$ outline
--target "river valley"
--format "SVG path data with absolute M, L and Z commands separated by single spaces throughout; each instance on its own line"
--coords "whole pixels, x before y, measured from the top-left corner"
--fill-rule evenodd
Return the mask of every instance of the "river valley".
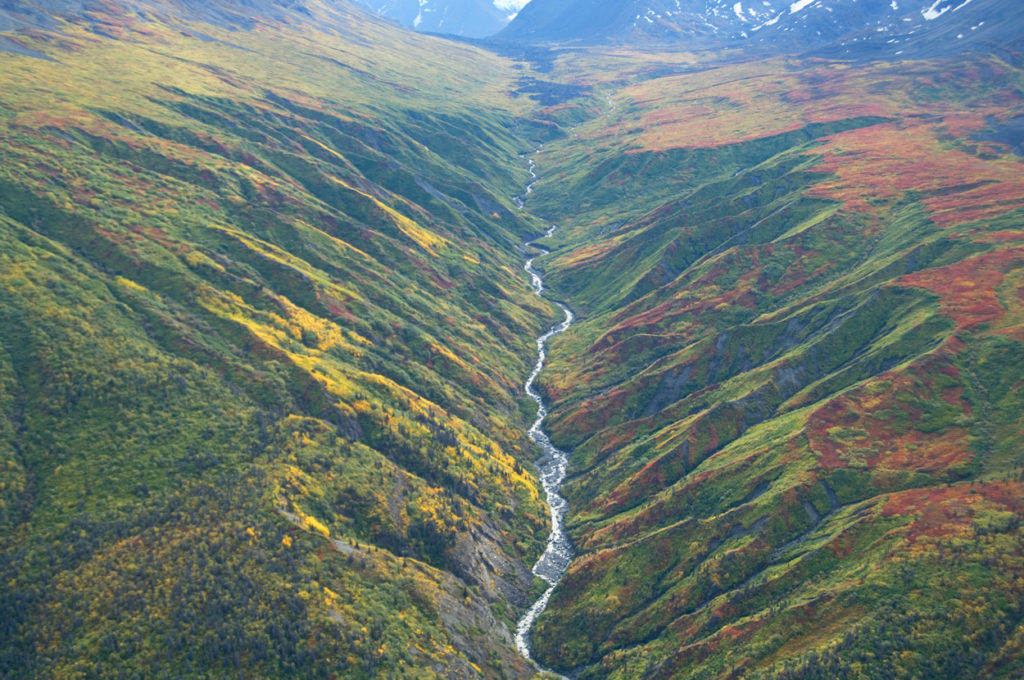
M 537 416 L 529 431 L 529 436 L 542 452 L 537 465 L 551 514 L 551 530 L 545 550 L 532 569 L 533 573 L 548 583 L 548 588 L 527 610 L 517 624 L 515 641 L 519 651 L 528 659 L 535 662 L 531 655 L 530 632 L 536 619 L 545 608 L 554 589 L 565 573 L 572 559 L 572 547 L 564 527 L 564 519 L 568 506 L 566 501 L 559 492 L 566 475 L 568 464 L 568 455 L 553 445 L 542 427 L 547 411 L 543 397 L 533 385 L 544 365 L 548 340 L 568 329 L 574 318 L 572 311 L 562 303 L 557 303 L 564 314 L 564 319 L 538 338 L 536 342 L 538 354 L 536 363 L 524 386 L 525 392 L 538 404 Z M 534 292 L 539 296 L 543 295 L 544 288 L 542 276 L 533 266 L 535 258 L 548 252 L 542 249 L 540 254 L 527 260 L 524 268 L 530 276 Z M 550 237 L 557 227 L 552 226 L 544 237 Z

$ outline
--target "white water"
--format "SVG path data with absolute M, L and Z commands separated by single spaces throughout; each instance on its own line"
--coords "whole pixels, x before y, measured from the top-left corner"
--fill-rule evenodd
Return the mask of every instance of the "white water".
M 535 171 L 536 165 L 534 159 L 528 159 L 528 171 L 531 177 L 531 181 L 526 186 L 523 196 L 515 196 L 514 200 L 518 208 L 521 210 L 525 207 L 525 197 L 532 193 L 533 187 L 538 180 L 538 176 Z M 541 144 L 535 153 L 539 153 L 544 144 Z M 536 272 L 531 272 L 531 276 L 535 276 L 537 281 L 540 277 L 536 277 Z M 528 268 L 530 263 L 527 263 Z M 529 261 L 532 263 L 532 259 Z
M 525 195 L 532 193 L 533 187 L 538 177 L 535 171 L 536 164 L 534 160 L 530 159 L 528 162 L 528 170 L 531 176 L 532 181 L 525 187 Z
M 572 558 L 572 547 L 564 528 L 564 519 L 567 509 L 567 501 L 558 493 L 567 473 L 568 455 L 554 446 L 541 427 L 547 413 L 543 398 L 534 387 L 534 381 L 542 369 L 546 358 L 546 343 L 552 337 L 565 331 L 572 323 L 574 316 L 570 309 L 561 303 L 557 303 L 565 316 L 563 321 L 553 327 L 537 339 L 538 357 L 534 368 L 524 386 L 525 391 L 538 405 L 537 416 L 528 434 L 541 450 L 542 454 L 537 463 L 543 488 L 550 508 L 552 529 L 544 552 L 532 569 L 533 573 L 547 582 L 549 586 L 536 602 L 527 610 L 517 624 L 515 640 L 520 653 L 543 671 L 553 672 L 540 666 L 531 655 L 530 632 L 539 614 L 545 609 L 555 587 L 565 573 Z M 541 276 L 533 266 L 534 258 L 530 258 L 523 268 L 529 273 L 534 291 L 538 296 L 542 295 L 544 288 Z M 551 227 L 545 237 L 553 235 L 555 227 Z

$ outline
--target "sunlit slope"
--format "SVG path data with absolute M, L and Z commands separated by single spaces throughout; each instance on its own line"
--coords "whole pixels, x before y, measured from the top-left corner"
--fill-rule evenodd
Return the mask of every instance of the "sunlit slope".
M 532 361 L 532 339 L 553 313 L 531 293 L 513 247 L 539 230 L 509 209 L 527 174 L 516 156 L 530 144 L 515 136 L 521 104 L 506 96 L 518 75 L 511 64 L 488 54 L 398 30 L 341 5 L 307 23 L 260 21 L 247 29 L 177 21 L 171 26 L 114 12 L 10 37 L 39 58 L 0 53 L 0 576 L 0 675 L 7 677 L 372 677 L 517 677 L 530 674 L 505 625 L 524 600 L 548 518 L 529 461 L 519 389 Z
M 1024 163 L 1011 150 L 1021 142 L 1021 67 L 1004 59 L 979 57 L 952 62 L 842 63 L 778 60 L 655 77 L 679 65 L 634 64 L 593 79 L 600 98 L 578 104 L 591 118 L 540 155 L 534 211 L 560 223 L 558 251 L 543 263 L 547 281 L 585 317 L 552 343 L 550 370 L 541 380 L 554 405 L 550 424 L 555 442 L 573 450 L 567 497 L 578 556 L 537 627 L 538 656 L 546 663 L 590 677 L 882 677 L 1016 677 L 1021 671 L 1024 558 L 1021 436 L 1024 432 Z M 562 77 L 577 78 L 596 64 L 584 56 L 558 64 Z M 570 115 L 562 106 L 547 113 L 558 120 Z

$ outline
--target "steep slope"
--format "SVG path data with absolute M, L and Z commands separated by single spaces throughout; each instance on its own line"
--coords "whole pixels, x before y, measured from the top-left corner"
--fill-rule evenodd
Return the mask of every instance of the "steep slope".
M 574 121 L 567 140 L 546 145 L 536 161 L 540 177 L 529 207 L 559 224 L 552 257 L 541 260 L 546 282 L 580 313 L 581 320 L 553 342 L 542 386 L 552 405 L 549 427 L 556 445 L 571 450 L 568 523 L 578 556 L 535 629 L 536 654 L 541 661 L 582 678 L 795 677 L 1018 677 L 1023 670 L 1024 558 L 1022 457 L 1024 364 L 1024 189 L 1020 143 L 1022 62 L 1000 57 L 860 63 L 782 59 L 709 67 L 626 51 L 564 55 L 551 76 L 593 87 L 602 97 L 548 110 L 552 121 Z
M 559 223 L 544 281 L 581 313 L 581 322 L 553 341 L 540 385 L 551 401 L 553 440 L 572 452 L 569 525 L 578 556 L 538 624 L 533 647 L 542 663 L 587 677 L 1019 677 L 1023 671 L 1024 363 L 1023 60 L 1009 48 L 949 60 L 843 61 L 810 57 L 714 63 L 713 56 L 604 49 L 564 53 L 541 80 L 522 63 L 399 29 L 347 4 L 312 0 L 121 0 L 74 3 L 13 0 L 0 7 L 0 557 L 0 675 L 7 677 L 530 677 L 534 670 L 516 653 L 509 626 L 539 585 L 528 574 L 549 526 L 526 437 L 532 406 L 521 392 L 539 332 L 560 316 L 530 291 L 516 248 L 543 233 L 540 222 L 512 206 L 529 175 L 518 156 L 542 141 L 530 209 Z M 945 28 L 913 39 L 920 55 L 947 44 L 966 12 L 1011 6 L 976 0 L 920 6 Z M 527 94 L 550 104 L 538 120 Z
M 527 103 L 504 96 L 518 80 L 512 64 L 480 51 L 399 30 L 343 3 L 225 3 L 94 3 L 53 15 L 44 3 L 5 3 L 5 51 L 0 57 L 0 484 L 0 677 L 528 677 L 532 671 L 516 652 L 509 630 L 533 582 L 527 568 L 541 551 L 548 521 L 525 435 L 529 412 L 520 387 L 533 361 L 532 339 L 556 312 L 533 295 L 514 247 L 541 230 L 509 209 L 527 175 L 516 155 L 530 146 L 517 119 Z

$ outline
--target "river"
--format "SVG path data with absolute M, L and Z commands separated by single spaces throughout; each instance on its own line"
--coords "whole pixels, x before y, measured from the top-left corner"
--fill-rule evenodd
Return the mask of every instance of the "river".
M 524 386 L 525 392 L 538 404 L 537 416 L 529 431 L 530 438 L 537 444 L 542 454 L 537 463 L 543 488 L 550 508 L 551 520 L 551 530 L 545 550 L 532 569 L 533 573 L 548 583 L 548 588 L 527 610 L 517 624 L 515 640 L 518 650 L 542 671 L 553 672 L 540 666 L 532 657 L 530 639 L 530 634 L 537 617 L 545 608 L 554 589 L 567 569 L 573 554 L 572 547 L 564 527 L 564 520 L 568 505 L 559 492 L 566 475 L 568 464 L 568 455 L 553 445 L 541 426 L 548 412 L 543 398 L 534 386 L 535 379 L 543 368 L 546 357 L 546 345 L 549 339 L 569 328 L 574 318 L 572 311 L 563 304 L 557 303 L 564 314 L 564 320 L 539 337 L 536 342 L 538 354 L 536 363 Z M 534 292 L 539 296 L 543 295 L 544 288 L 541 274 L 532 266 L 536 256 L 527 260 L 524 268 L 530 276 Z M 557 227 L 551 227 L 545 237 L 551 236 Z M 541 249 L 540 256 L 548 252 Z

